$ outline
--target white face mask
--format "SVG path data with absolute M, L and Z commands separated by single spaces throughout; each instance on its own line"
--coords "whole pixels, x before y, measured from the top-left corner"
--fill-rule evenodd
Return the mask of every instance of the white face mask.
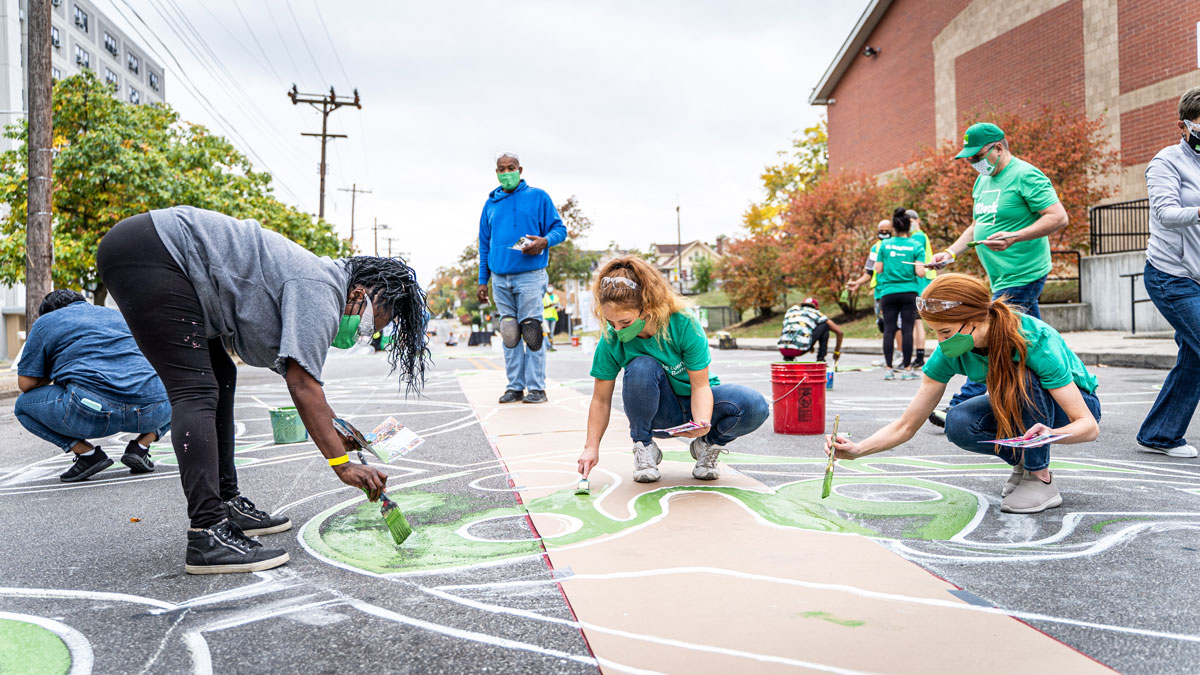
M 996 146 L 994 146 L 977 162 L 972 162 L 971 165 L 978 173 L 984 176 L 990 176 L 994 171 L 998 163 L 989 163 L 987 157 Z

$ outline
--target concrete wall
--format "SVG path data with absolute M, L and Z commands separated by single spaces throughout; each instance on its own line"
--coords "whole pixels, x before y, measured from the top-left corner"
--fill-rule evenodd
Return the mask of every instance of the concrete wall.
M 1041 319 L 1060 332 L 1072 332 L 1089 330 L 1091 323 L 1091 309 L 1087 303 L 1070 303 L 1066 304 L 1039 304 Z
M 1129 331 L 1131 327 L 1130 306 L 1130 280 L 1118 275 L 1142 271 L 1145 264 L 1145 252 L 1131 252 L 1082 257 L 1080 270 L 1082 300 L 1090 306 L 1091 323 L 1090 330 L 1120 330 Z M 1144 332 L 1173 330 L 1152 302 L 1136 304 L 1137 332 Z M 1138 299 L 1148 298 L 1140 276 L 1133 286 Z

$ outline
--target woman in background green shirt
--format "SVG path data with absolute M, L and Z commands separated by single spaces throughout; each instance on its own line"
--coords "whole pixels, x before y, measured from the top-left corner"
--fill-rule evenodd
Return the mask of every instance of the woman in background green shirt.
M 702 426 L 674 435 L 692 439 L 689 450 L 696 463 L 691 474 L 698 480 L 713 480 L 719 477 L 718 457 L 728 443 L 759 428 L 770 412 L 763 396 L 747 386 L 723 384 L 709 373 L 710 353 L 706 336 L 684 300 L 671 287 L 658 270 L 635 255 L 610 261 L 599 271 L 593 289 L 595 307 L 607 326 L 595 351 L 591 373 L 595 380 L 585 447 L 579 461 L 579 472 L 586 478 L 599 461 L 599 445 L 609 421 L 616 377 L 624 370 L 622 397 L 633 443 L 635 482 L 659 481 L 662 454 L 653 439 L 672 437 L 661 430 L 676 427 L 691 421 Z
M 1052 434 L 1067 435 L 1054 443 L 1082 443 L 1097 439 L 1101 405 L 1095 394 L 1097 382 L 1055 329 L 1033 317 L 1013 311 L 1003 300 L 992 300 L 987 285 L 968 275 L 948 274 L 933 280 L 919 301 L 921 315 L 937 336 L 940 343 L 925 366 L 922 386 L 901 417 L 859 443 L 827 437 L 827 451 L 831 446 L 838 458 L 853 459 L 891 449 L 909 440 L 941 399 L 952 376 L 958 373 L 986 386 L 986 393 L 951 408 L 946 419 L 946 439 L 967 451 L 997 455 L 1014 468 L 1002 489 L 1002 512 L 1037 513 L 1063 503 L 1049 468 L 1050 452 L 1048 443 L 1020 448 L 997 445 L 991 441 L 1019 437 L 1027 439 Z
M 914 326 L 917 314 L 915 302 L 919 288 L 919 280 L 925 276 L 925 257 L 924 242 L 915 240 L 910 236 L 911 222 L 904 208 L 896 208 L 892 220 L 895 236 L 881 242 L 875 266 L 877 277 L 877 292 L 880 298 L 884 324 L 883 346 L 885 365 L 885 380 L 895 379 L 897 370 L 893 369 L 894 339 L 897 328 L 897 316 L 900 320 L 902 354 L 901 379 L 916 379 L 917 375 L 910 368 L 912 355 Z

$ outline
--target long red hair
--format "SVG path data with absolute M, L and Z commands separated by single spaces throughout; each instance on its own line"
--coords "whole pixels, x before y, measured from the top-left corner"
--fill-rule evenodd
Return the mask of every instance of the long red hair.
M 930 283 L 922 295 L 923 299 L 957 302 L 962 304 L 943 309 L 933 306 L 919 313 L 926 322 L 949 324 L 989 321 L 987 345 L 976 344 L 988 349 L 988 370 L 986 384 L 1000 437 L 1013 437 L 1025 433 L 1022 417 L 1022 408 L 1034 405 L 1028 391 L 1027 356 L 1027 342 L 1021 332 L 1021 317 L 1002 299 L 992 301 L 989 289 L 981 280 L 969 275 L 953 273 L 940 275 Z

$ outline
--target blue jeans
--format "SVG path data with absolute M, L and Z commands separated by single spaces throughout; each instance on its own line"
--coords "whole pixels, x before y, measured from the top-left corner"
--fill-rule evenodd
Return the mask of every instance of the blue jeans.
M 983 395 L 971 398 L 954 407 L 947 413 L 945 431 L 948 440 L 963 449 L 977 453 L 998 456 L 1009 464 L 1015 466 L 1023 460 L 1025 469 L 1036 472 L 1049 466 L 1050 445 L 1024 449 L 999 446 L 986 442 L 997 439 L 998 426 L 990 401 L 990 397 L 985 391 Z M 1065 425 L 1070 421 L 1066 414 L 1032 372 L 1027 372 L 1028 389 L 1033 406 L 1024 406 L 1022 412 L 1022 422 L 1026 429 L 1038 423 L 1054 428 Z M 1081 391 L 1082 396 L 1091 414 L 1099 421 L 1101 416 L 1100 403 L 1095 394 Z
M 1178 346 L 1177 362 L 1167 376 L 1155 402 L 1137 434 L 1137 442 L 1144 446 L 1161 449 L 1172 449 L 1186 444 L 1184 436 L 1200 399 L 1200 284 L 1188 278 L 1167 274 L 1146 263 L 1144 270 L 1144 284 L 1149 297 L 1175 330 L 1175 340 Z
M 669 434 L 651 431 L 681 425 L 691 420 L 690 396 L 679 396 L 674 393 L 665 370 L 661 363 L 649 356 L 639 356 L 630 361 L 624 368 L 622 397 L 625 413 L 629 421 L 632 441 L 647 443 L 652 437 L 669 438 Z M 743 385 L 728 384 L 712 387 L 714 403 L 710 430 L 703 438 L 710 443 L 723 446 L 737 438 L 750 433 L 762 425 L 769 415 L 769 408 L 764 396 Z
M 1040 319 L 1039 299 L 1048 276 L 1042 278 L 1025 285 L 998 290 L 993 293 L 992 299 L 996 300 L 1005 297 L 1008 304 L 1022 310 L 1027 315 Z M 986 393 L 986 386 L 982 383 L 976 383 L 969 380 L 953 398 L 948 406 L 953 407 L 967 400 Z
M 508 275 L 494 274 L 492 278 L 494 299 L 501 317 L 515 317 L 518 322 L 528 319 L 537 320 L 540 329 L 544 307 L 542 301 L 548 282 L 548 276 L 544 269 Z M 505 364 L 508 381 L 507 389 L 512 391 L 545 390 L 545 346 L 533 352 L 522 341 L 512 348 L 504 347 Z
M 141 402 L 129 404 L 112 401 L 105 397 L 72 384 L 64 386 L 49 384 L 19 395 L 13 411 L 18 420 L 28 431 L 68 452 L 76 443 L 92 438 L 101 438 L 121 432 L 142 434 L 153 433 L 160 439 L 170 429 L 171 407 L 166 400 Z M 85 398 L 100 404 L 101 410 L 97 411 L 80 402 Z

